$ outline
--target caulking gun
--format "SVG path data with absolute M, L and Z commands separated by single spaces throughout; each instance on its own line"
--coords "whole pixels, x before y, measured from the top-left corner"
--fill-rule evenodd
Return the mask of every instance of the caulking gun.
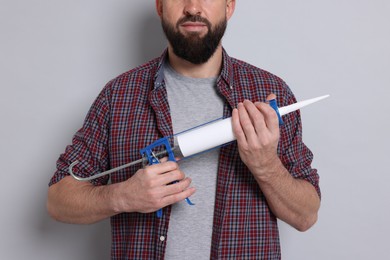
M 73 162 L 69 167 L 69 172 L 76 180 L 83 181 L 90 181 L 95 179 L 143 162 L 143 165 L 150 164 L 150 165 L 160 163 L 159 158 L 166 157 L 171 161 L 176 161 L 176 158 L 185 158 L 205 152 L 221 146 L 236 140 L 232 128 L 232 121 L 230 116 L 229 118 L 221 119 L 210 122 L 182 132 L 174 135 L 173 140 L 174 146 L 169 145 L 172 137 L 164 137 L 156 141 L 144 148 L 140 150 L 142 158 L 132 162 L 92 176 L 84 178 L 75 175 L 72 170 L 75 165 L 79 163 L 79 161 Z M 310 99 L 279 108 L 278 107 L 275 99 L 269 101 L 270 106 L 275 110 L 278 116 L 280 125 L 283 124 L 282 116 L 329 97 L 329 95 L 326 95 Z M 161 208 L 157 213 L 157 217 L 161 217 L 162 213 Z M 188 204 L 193 205 L 189 199 L 186 200 Z

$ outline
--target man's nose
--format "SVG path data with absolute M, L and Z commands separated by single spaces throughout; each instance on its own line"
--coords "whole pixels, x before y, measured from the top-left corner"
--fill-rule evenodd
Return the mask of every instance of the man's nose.
M 193 15 L 191 16 L 201 15 L 202 11 L 201 4 L 200 2 L 203 0 L 185 0 L 184 14 L 187 15 Z

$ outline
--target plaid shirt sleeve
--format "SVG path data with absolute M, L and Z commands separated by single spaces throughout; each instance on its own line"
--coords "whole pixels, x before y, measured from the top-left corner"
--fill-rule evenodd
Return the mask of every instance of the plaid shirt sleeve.
M 75 174 L 81 177 L 87 177 L 106 170 L 109 164 L 107 147 L 109 127 L 109 106 L 107 100 L 105 88 L 97 98 L 90 109 L 87 115 L 82 128 L 77 131 L 72 140 L 72 144 L 67 146 L 64 153 L 60 155 L 59 159 L 57 161 L 57 169 L 50 181 L 49 185 L 52 185 L 58 182 L 65 177 L 69 175 L 69 165 L 78 159 L 78 164 L 74 166 L 73 170 Z M 91 181 L 95 185 L 107 184 L 108 177 L 102 177 Z
M 283 117 L 285 126 L 281 127 L 280 147 L 279 154 L 282 162 L 286 168 L 294 178 L 303 179 L 312 184 L 315 188 L 321 198 L 321 194 L 319 184 L 319 176 L 316 169 L 312 169 L 311 165 L 313 158 L 313 154 L 304 143 L 302 139 L 302 124 L 299 110 Z M 286 97 L 287 103 L 283 105 L 291 104 L 297 102 L 294 96 L 290 91 Z

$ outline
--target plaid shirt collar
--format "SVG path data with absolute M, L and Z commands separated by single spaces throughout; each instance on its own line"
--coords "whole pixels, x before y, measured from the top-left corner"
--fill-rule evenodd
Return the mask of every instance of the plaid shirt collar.
M 223 54 L 222 63 L 222 68 L 217 82 L 220 84 L 221 80 L 225 83 L 224 85 L 228 86 L 231 90 L 233 87 L 233 69 L 231 59 L 224 48 L 222 50 Z M 162 86 L 163 85 L 164 77 L 164 66 L 165 62 L 168 57 L 168 50 L 166 49 L 160 57 L 158 63 L 156 73 L 154 76 L 154 88 L 155 90 Z

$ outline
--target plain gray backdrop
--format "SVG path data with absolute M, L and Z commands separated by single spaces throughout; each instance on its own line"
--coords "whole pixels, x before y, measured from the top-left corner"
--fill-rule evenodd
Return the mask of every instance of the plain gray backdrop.
M 280 76 L 289 84 L 299 100 L 331 93 L 331 98 L 302 110 L 305 142 L 315 154 L 314 167 L 318 168 L 321 177 L 322 201 L 318 223 L 309 232 L 301 233 L 281 222 L 280 227 L 283 259 L 291 260 L 366 259 L 387 259 L 390 229 L 389 149 L 390 75 L 390 2 L 386 0 L 271 1 L 239 0 L 235 13 L 229 24 L 223 43 L 229 54 Z M 98 224 L 82 226 L 58 223 L 50 219 L 45 209 L 47 184 L 55 169 L 56 160 L 82 122 L 91 104 L 107 81 L 123 72 L 159 55 L 166 45 L 154 7 L 155 1 L 131 0 L 0 0 L 0 80 L 1 92 L 0 99 L 1 139 L 0 152 L 2 184 L 0 198 L 2 208 L 0 216 L 1 233 L 0 259 L 108 259 L 110 254 L 110 229 L 108 220 Z

